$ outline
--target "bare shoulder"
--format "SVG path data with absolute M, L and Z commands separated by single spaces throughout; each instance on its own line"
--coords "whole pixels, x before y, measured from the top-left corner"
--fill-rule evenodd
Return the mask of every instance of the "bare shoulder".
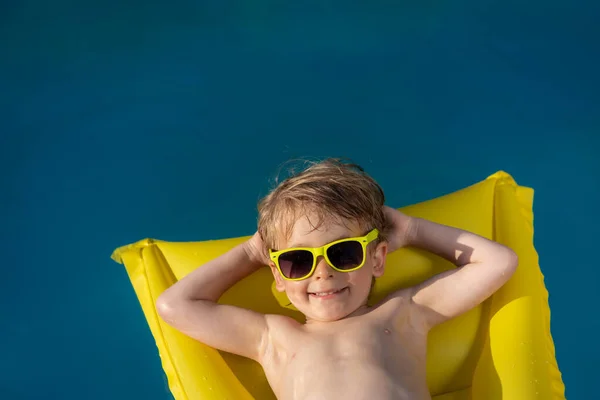
M 262 343 L 272 350 L 282 350 L 288 347 L 288 343 L 293 343 L 298 341 L 298 335 L 302 334 L 304 325 L 292 318 L 288 316 L 273 314 L 266 315 L 267 334 L 264 339 L 267 343 Z
M 404 288 L 393 292 L 388 295 L 377 304 L 374 307 L 375 311 L 384 315 L 394 315 L 400 311 L 404 311 L 410 306 L 412 293 L 412 288 Z
M 377 319 L 386 320 L 396 325 L 409 325 L 418 331 L 423 332 L 427 331 L 427 327 L 418 306 L 413 302 L 414 287 L 409 287 L 400 289 L 391 293 L 375 306 L 373 314 Z
M 259 361 L 263 368 L 271 368 L 281 366 L 285 360 L 287 355 L 301 340 L 304 325 L 292 318 L 284 315 L 272 314 L 267 314 L 265 317 L 267 325 L 267 334 L 265 335 L 261 344 L 261 356 Z
M 303 324 L 288 316 L 276 314 L 266 314 L 265 317 L 268 329 L 273 332 L 269 333 L 276 333 L 282 330 L 294 329 L 295 330 L 300 330 Z

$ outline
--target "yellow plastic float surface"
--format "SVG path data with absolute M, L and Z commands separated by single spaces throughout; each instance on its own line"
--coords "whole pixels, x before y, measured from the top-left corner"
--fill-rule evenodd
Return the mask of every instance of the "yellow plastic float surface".
M 517 271 L 510 281 L 484 303 L 459 317 L 437 327 L 430 332 L 428 343 L 427 382 L 434 400 L 564 400 L 564 387 L 555 356 L 554 345 L 550 331 L 550 313 L 547 293 L 533 243 L 533 190 L 518 185 L 509 174 L 501 171 L 478 183 L 445 196 L 402 208 L 405 213 L 474 232 L 507 245 L 517 252 L 520 262 Z M 163 322 L 156 313 L 154 302 L 163 291 L 194 269 L 227 251 L 248 237 L 197 242 L 169 242 L 147 239 L 116 249 L 112 259 L 124 264 L 157 345 L 171 391 L 176 400 L 209 399 L 275 399 L 259 364 L 254 361 L 213 349 L 180 333 Z M 454 266 L 432 254 L 411 248 L 404 248 L 388 255 L 385 275 L 377 280 L 370 301 L 375 303 L 391 291 L 414 284 Z M 256 310 L 260 312 L 286 314 L 302 322 L 302 315 L 295 310 L 285 295 L 273 290 L 271 273 L 266 267 L 238 283 L 223 295 L 219 302 Z

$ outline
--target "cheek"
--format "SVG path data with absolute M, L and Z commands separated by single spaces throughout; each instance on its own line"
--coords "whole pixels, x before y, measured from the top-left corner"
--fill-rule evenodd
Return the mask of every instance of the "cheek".
M 293 297 L 306 295 L 307 290 L 306 283 L 301 281 L 299 282 L 294 282 L 286 281 L 285 284 L 285 291 L 288 296 L 289 297 Z
M 365 265 L 364 267 L 357 271 L 352 272 L 349 280 L 352 285 L 357 289 L 364 291 L 370 291 L 372 281 L 373 273 L 370 268 L 370 266 Z

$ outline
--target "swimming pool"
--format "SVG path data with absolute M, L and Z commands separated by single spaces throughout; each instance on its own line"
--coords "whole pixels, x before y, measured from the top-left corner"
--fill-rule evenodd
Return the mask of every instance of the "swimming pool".
M 598 179 L 600 62 L 596 49 L 600 30 L 592 17 L 600 12 L 595 2 L 480 2 L 359 5 L 311 2 L 301 5 L 264 3 L 228 5 L 219 2 L 154 4 L 107 2 L 83 5 L 64 2 L 49 4 L 34 2 L 9 6 L 0 18 L 6 52 L 0 63 L 2 118 L 0 130 L 3 259 L 2 304 L 4 353 L 0 397 L 20 399 L 59 398 L 124 398 L 169 399 L 155 347 L 124 270 L 108 258 L 113 248 L 147 236 L 173 240 L 201 240 L 250 234 L 254 226 L 256 200 L 266 192 L 279 164 L 293 156 L 348 156 L 363 165 L 385 188 L 389 205 L 399 206 L 432 198 L 471 184 L 501 168 L 509 172 L 522 184 L 535 188 L 536 243 L 550 296 L 553 335 L 569 398 L 589 398 L 594 389 L 592 376 L 600 351 L 595 339 L 599 322 L 581 320 L 594 304 L 598 271 L 586 256 L 595 246 L 596 205 L 600 202 Z

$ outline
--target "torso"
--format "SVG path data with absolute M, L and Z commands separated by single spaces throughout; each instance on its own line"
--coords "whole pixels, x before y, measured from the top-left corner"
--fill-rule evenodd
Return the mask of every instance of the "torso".
M 397 304 L 383 303 L 376 308 L 370 309 L 362 315 L 331 323 L 303 325 L 285 317 L 274 320 L 270 337 L 261 363 L 271 386 L 279 400 L 303 399 L 326 400 L 342 398 L 359 400 L 394 399 L 431 400 L 426 383 L 426 357 L 427 331 L 418 324 L 411 315 L 410 307 L 397 306 L 402 299 L 396 298 L 390 301 Z

